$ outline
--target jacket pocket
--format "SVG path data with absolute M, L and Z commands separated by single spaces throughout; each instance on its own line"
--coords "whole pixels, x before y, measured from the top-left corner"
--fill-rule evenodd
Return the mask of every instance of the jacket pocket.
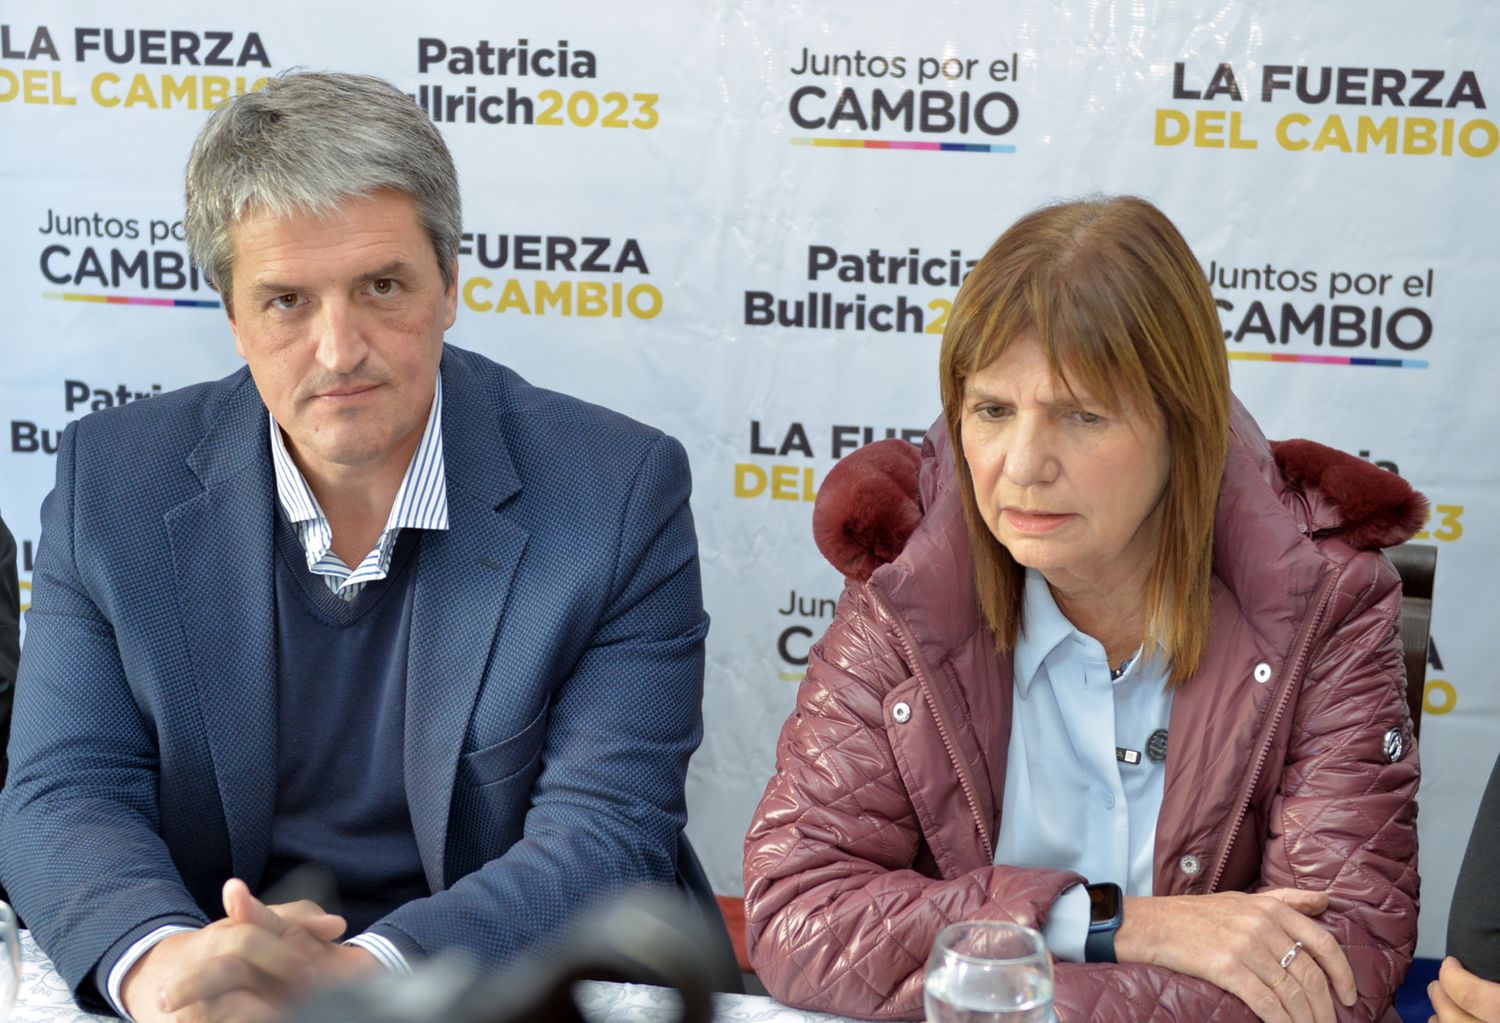
M 445 860 L 445 874 L 450 884 L 500 855 L 522 837 L 527 814 L 531 808 L 534 784 L 541 768 L 548 713 L 545 705 L 532 721 L 507 739 L 461 756 L 454 788 L 449 837 Z
M 517 732 L 499 742 L 463 755 L 461 759 L 459 771 L 459 784 L 480 787 L 503 782 L 532 766 L 540 756 L 549 709 L 545 704 L 536 716 Z

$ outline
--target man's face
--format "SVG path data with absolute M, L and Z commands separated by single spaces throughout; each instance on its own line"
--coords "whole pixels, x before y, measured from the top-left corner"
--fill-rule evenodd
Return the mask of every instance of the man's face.
M 230 320 L 240 355 L 246 359 L 262 399 L 282 428 L 292 453 L 305 473 L 328 476 L 404 471 L 421 436 L 432 401 L 443 336 L 455 320 L 457 287 L 444 287 L 431 240 L 422 227 L 415 202 L 405 193 L 387 190 L 347 201 L 328 216 L 247 214 L 231 229 L 235 252 Z

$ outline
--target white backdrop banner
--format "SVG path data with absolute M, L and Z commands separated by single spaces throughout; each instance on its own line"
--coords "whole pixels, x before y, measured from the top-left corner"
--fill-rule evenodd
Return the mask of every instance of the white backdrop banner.
M 803 3 L 786 0 L 528 4 L 449 0 L 376 16 L 286 0 L 217 8 L 177 1 L 37 0 L 0 6 L 0 427 L 0 512 L 20 540 L 26 588 L 60 431 L 78 416 L 230 372 L 239 364 L 218 298 L 188 262 L 182 233 L 181 168 L 206 111 L 292 67 L 368 72 L 393 80 L 437 121 L 457 157 L 466 206 L 459 320 L 449 339 L 510 364 L 531 380 L 620 409 L 680 437 L 691 456 L 706 598 L 711 615 L 704 743 L 690 774 L 691 835 L 719 892 L 740 893 L 740 845 L 812 643 L 826 627 L 842 582 L 810 540 L 811 500 L 835 460 L 874 438 L 918 438 L 937 415 L 936 350 L 959 283 L 996 235 L 1027 209 L 1090 192 L 1143 194 L 1162 206 L 1194 245 L 1219 301 L 1235 389 L 1271 437 L 1314 437 L 1407 476 L 1435 506 L 1423 538 L 1440 549 L 1423 731 L 1421 955 L 1441 955 L 1451 889 L 1478 796 L 1500 744 L 1500 699 L 1478 627 L 1500 555 L 1500 466 L 1483 445 L 1500 430 L 1490 299 L 1500 267 L 1500 126 L 1488 103 L 1500 95 L 1500 6 L 1257 2 Z

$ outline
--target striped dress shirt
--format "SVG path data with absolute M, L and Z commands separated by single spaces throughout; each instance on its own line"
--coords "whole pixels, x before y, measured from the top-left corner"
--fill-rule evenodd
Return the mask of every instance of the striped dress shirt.
M 276 420 L 268 413 L 273 466 L 280 505 L 297 532 L 310 572 L 322 577 L 332 592 L 346 600 L 353 600 L 368 582 L 386 578 L 394 545 L 401 529 L 447 530 L 449 524 L 441 427 L 442 409 L 442 382 L 438 377 L 434 397 L 422 437 L 402 481 L 377 544 L 352 570 L 331 548 L 333 528 L 288 451 Z

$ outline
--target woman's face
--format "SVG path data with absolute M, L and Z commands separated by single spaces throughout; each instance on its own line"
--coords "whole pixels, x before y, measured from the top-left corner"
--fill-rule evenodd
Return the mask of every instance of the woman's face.
M 983 521 L 1018 564 L 1039 570 L 1054 587 L 1064 593 L 1082 590 L 1109 593 L 1144 586 L 1160 540 L 1162 499 L 1168 475 L 1169 453 L 1160 413 L 1127 408 L 1113 413 L 1089 394 L 1070 390 L 1053 375 L 1035 335 L 1022 335 L 1000 357 L 967 380 L 962 421 L 963 448 Z

